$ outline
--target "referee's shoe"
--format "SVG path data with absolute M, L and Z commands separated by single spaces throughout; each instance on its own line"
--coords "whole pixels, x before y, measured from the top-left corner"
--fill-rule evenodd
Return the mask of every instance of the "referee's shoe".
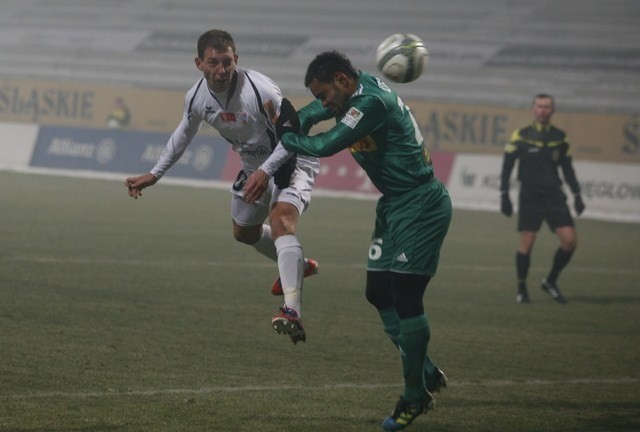
M 516 299 L 517 303 L 525 304 L 529 304 L 530 302 L 528 292 L 526 286 L 522 286 L 518 288 Z
M 567 300 L 560 292 L 555 282 L 550 282 L 545 278 L 542 282 L 541 287 L 544 291 L 550 295 L 555 301 L 562 304 L 566 304 Z

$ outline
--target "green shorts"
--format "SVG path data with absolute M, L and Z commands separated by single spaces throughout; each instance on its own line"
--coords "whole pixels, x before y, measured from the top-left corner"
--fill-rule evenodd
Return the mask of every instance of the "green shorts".
M 370 245 L 367 269 L 374 271 L 392 271 L 402 273 L 417 274 L 431 277 L 435 275 L 443 242 L 449 227 L 452 215 L 451 201 L 448 192 L 442 183 L 435 179 L 410 192 L 397 196 L 382 196 L 377 203 L 375 227 Z

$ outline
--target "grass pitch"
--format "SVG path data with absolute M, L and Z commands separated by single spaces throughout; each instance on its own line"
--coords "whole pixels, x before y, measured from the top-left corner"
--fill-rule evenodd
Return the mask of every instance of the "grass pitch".
M 306 254 L 320 261 L 320 274 L 306 280 L 303 306 L 308 342 L 295 346 L 270 328 L 270 319 L 282 300 L 270 295 L 269 288 L 278 271 L 275 265 L 232 239 L 228 191 L 157 184 L 136 201 L 128 198 L 121 182 L 0 172 L 0 431 L 97 431 L 275 431 L 378 431 L 401 391 L 401 370 L 397 352 L 383 334 L 376 312 L 364 299 L 365 262 L 375 202 L 316 196 L 298 231 Z M 538 288 L 558 243 L 548 231 L 540 231 L 529 277 L 532 305 L 515 304 L 515 221 L 493 213 L 456 210 L 437 276 L 430 284 L 425 300 L 432 328 L 430 354 L 450 377 L 450 388 L 437 396 L 437 409 L 416 421 L 408 431 L 565 431 L 640 431 L 640 300 L 638 258 L 640 251 L 640 225 L 577 219 L 579 249 L 558 282 L 570 304 L 557 305 Z

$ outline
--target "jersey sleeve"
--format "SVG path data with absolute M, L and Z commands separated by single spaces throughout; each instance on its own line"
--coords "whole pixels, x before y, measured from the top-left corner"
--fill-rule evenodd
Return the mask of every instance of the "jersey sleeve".
M 186 93 L 185 99 L 185 105 L 183 117 L 181 121 L 168 140 L 165 149 L 150 172 L 154 176 L 159 179 L 178 161 L 199 130 L 202 120 L 198 114 L 191 110 L 191 103 L 197 90 Z
M 580 187 L 573 166 L 572 162 L 572 158 L 569 145 L 565 142 L 568 148 L 560 161 L 560 165 L 562 170 L 564 179 L 569 186 L 571 191 L 574 195 L 580 195 Z
M 281 143 L 278 143 L 274 150 L 269 156 L 261 165 L 262 166 L 258 167 L 270 176 L 273 176 L 278 169 L 291 157 L 295 154 L 286 150 Z
M 509 142 L 506 144 L 503 157 L 503 160 L 500 178 L 500 189 L 501 193 L 508 193 L 511 174 L 518 156 L 517 151 L 517 144 L 516 144 L 520 137 L 519 130 L 515 130 L 512 135 Z
M 297 112 L 299 117 L 301 134 L 307 135 L 313 126 L 323 121 L 328 120 L 334 117 L 334 115 L 331 110 L 323 107 L 321 102 L 317 99 L 315 99 Z
M 330 156 L 352 145 L 367 135 L 373 130 L 383 123 L 386 116 L 386 109 L 384 103 L 377 97 L 368 95 L 356 96 L 347 109 L 346 113 L 337 123 L 334 127 L 327 131 L 313 136 L 297 136 L 291 133 L 283 135 L 282 142 L 284 147 L 299 154 L 320 157 Z
M 275 138 L 275 127 L 274 120 L 280 111 L 282 99 L 281 91 L 275 82 L 265 75 L 255 71 L 248 71 L 247 69 L 246 73 L 249 78 L 255 85 L 255 89 L 259 92 L 260 100 L 263 105 L 261 110 L 265 117 L 267 126 Z M 276 171 L 294 154 L 288 151 L 279 143 L 278 143 L 273 150 L 267 159 L 258 167 L 270 176 L 273 176 Z

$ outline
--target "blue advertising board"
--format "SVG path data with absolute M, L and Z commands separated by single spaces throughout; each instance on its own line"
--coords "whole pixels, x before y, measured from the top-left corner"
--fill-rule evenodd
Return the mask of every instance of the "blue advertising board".
M 169 134 L 163 133 L 124 131 L 115 129 L 96 129 L 41 126 L 31 161 L 31 166 L 72 170 L 104 171 L 135 174 L 149 172 L 165 148 Z M 221 137 L 199 136 L 194 139 L 178 162 L 172 168 L 166 176 L 206 180 L 216 180 L 221 178 L 222 170 L 230 150 L 230 145 Z

